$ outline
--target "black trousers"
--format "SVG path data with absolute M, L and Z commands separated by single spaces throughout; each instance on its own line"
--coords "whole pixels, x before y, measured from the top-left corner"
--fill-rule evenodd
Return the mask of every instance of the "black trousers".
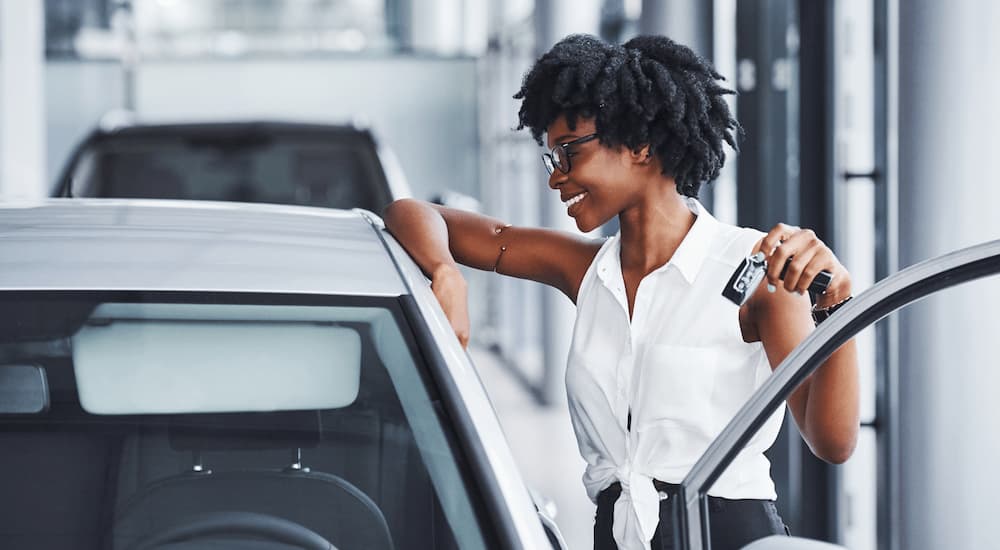
M 738 550 L 752 541 L 775 534 L 788 535 L 787 528 L 778 514 L 773 501 L 748 499 L 735 500 L 709 496 L 708 508 L 712 550 Z M 617 550 L 612 531 L 614 505 L 621 493 L 621 485 L 616 482 L 601 492 L 598 496 L 594 532 L 594 550 Z M 677 486 L 653 480 L 657 490 L 667 494 L 668 498 L 660 501 L 660 522 L 650 544 L 652 550 L 674 550 L 674 528 L 671 508 L 677 496 Z

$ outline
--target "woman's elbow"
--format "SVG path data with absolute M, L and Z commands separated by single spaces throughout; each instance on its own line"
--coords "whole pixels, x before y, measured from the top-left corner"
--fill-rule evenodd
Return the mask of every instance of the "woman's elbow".
M 845 434 L 840 437 L 827 438 L 819 444 L 813 447 L 813 453 L 819 458 L 831 464 L 843 464 L 851 457 L 856 447 L 857 441 L 857 432 L 856 430 L 851 434 Z
M 386 220 L 403 210 L 405 210 L 414 203 L 419 202 L 415 199 L 411 198 L 401 198 L 393 201 L 384 207 L 381 214 L 383 219 Z
M 421 218 L 421 209 L 425 207 L 421 200 L 410 198 L 401 198 L 390 203 L 384 207 L 381 216 L 384 223 L 389 232 L 396 235 L 398 229 L 412 223 Z

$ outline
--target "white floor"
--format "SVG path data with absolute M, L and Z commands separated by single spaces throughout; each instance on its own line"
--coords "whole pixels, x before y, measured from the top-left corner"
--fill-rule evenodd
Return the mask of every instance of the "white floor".
M 471 348 L 470 352 L 493 403 L 515 458 L 529 487 L 554 502 L 558 511 L 555 518 L 570 550 L 593 548 L 593 523 L 595 507 L 586 495 L 581 479 L 585 463 L 579 455 L 565 403 L 544 408 L 539 406 L 505 368 L 486 350 Z

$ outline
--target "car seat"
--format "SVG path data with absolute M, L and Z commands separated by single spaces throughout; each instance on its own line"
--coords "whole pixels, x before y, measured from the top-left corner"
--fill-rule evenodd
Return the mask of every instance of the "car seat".
M 147 438 L 160 438 L 160 444 L 191 458 L 188 466 L 182 471 L 157 478 L 137 488 L 133 494 L 124 496 L 117 506 L 112 537 L 115 549 L 128 549 L 160 533 L 227 512 L 261 514 L 291 521 L 317 533 L 341 550 L 355 548 L 376 550 L 393 548 L 392 538 L 384 514 L 369 496 L 347 480 L 331 473 L 312 471 L 302 459 L 302 450 L 317 446 L 320 438 L 319 411 L 295 411 L 287 412 L 183 415 L 170 419 L 164 428 L 142 435 Z M 132 461 L 143 462 L 143 452 L 123 458 L 123 472 L 158 465 L 125 464 Z M 202 460 L 202 456 L 226 456 L 224 470 Z M 162 453 L 154 452 L 148 458 L 154 463 L 162 458 Z M 132 449 L 152 449 L 149 444 Z

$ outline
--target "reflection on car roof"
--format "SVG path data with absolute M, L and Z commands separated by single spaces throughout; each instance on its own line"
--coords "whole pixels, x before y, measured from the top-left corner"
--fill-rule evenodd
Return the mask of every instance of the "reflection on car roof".
M 407 293 L 406 287 L 380 237 L 361 212 L 290 206 L 183 201 L 94 199 L 52 199 L 33 202 L 9 203 L 0 206 L 0 289 L 81 290 L 183 290 L 308 293 L 352 295 L 393 296 Z

